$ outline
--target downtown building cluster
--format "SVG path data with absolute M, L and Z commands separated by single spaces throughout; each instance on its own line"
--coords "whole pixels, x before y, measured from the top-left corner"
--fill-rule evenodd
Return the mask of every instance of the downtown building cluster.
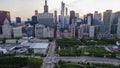
M 89 13 L 83 16 L 83 18 L 81 18 L 79 17 L 79 13 L 77 13 L 73 10 L 70 11 L 70 14 L 68 14 L 68 8 L 66 7 L 64 2 L 61 2 L 61 11 L 60 15 L 58 15 L 56 9 L 54 13 L 49 13 L 47 2 L 47 0 L 45 0 L 44 11 L 43 13 L 38 13 L 38 10 L 35 10 L 35 14 L 31 17 L 32 18 L 27 20 L 24 25 L 22 24 L 21 23 L 21 19 L 20 17 L 16 17 L 16 24 L 12 24 L 10 18 L 10 12 L 6 11 L 0 11 L 0 34 L 1 32 L 0 38 L 11 38 L 28 37 L 45 38 L 79 38 L 77 39 L 86 38 L 98 38 L 96 39 L 105 38 L 120 38 L 120 12 L 114 12 L 113 14 L 112 10 L 105 10 L 107 11 L 103 12 L 103 15 L 97 11 L 96 10 L 94 14 L 90 13 Z

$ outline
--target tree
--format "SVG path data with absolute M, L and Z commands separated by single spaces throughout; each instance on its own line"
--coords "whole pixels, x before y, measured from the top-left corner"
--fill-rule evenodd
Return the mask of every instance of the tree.
M 40 66 L 41 66 L 43 61 L 42 60 L 42 59 L 33 58 L 29 58 L 28 61 L 28 66 L 31 68 L 40 68 Z

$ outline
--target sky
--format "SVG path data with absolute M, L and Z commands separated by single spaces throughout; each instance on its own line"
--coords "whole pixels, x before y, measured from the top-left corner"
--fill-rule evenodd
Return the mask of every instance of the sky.
M 57 10 L 59 14 L 61 6 L 61 1 L 62 1 L 66 4 L 66 8 L 67 6 L 69 11 L 71 10 L 75 10 L 75 12 L 79 13 L 81 15 L 89 13 L 94 13 L 94 11 L 104 12 L 104 11 L 108 9 L 112 9 L 114 11 L 112 12 L 120 11 L 120 5 L 119 7 L 120 1 L 120 0 L 48 0 L 49 12 L 53 13 L 55 9 L 56 10 Z M 33 14 L 34 16 L 34 11 L 36 10 L 40 11 L 38 12 L 41 13 L 43 12 L 44 0 L 0 0 L 0 10 L 10 11 L 12 20 L 14 20 L 16 16 L 17 17 L 21 17 L 22 20 L 27 20 L 27 18 L 30 18 Z

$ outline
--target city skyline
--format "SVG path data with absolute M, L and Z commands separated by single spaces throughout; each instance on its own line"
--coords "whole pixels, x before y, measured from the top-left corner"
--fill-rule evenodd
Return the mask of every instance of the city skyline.
M 57 9 L 58 13 L 60 13 L 61 5 L 61 3 L 62 1 L 65 2 L 66 6 L 68 7 L 69 11 L 71 10 L 75 10 L 75 12 L 80 13 L 80 15 L 86 14 L 89 13 L 93 13 L 95 11 L 103 12 L 108 9 L 114 10 L 112 11 L 114 12 L 119 11 L 120 6 L 118 6 L 119 4 L 119 0 L 113 0 L 115 1 L 110 0 L 100 1 L 102 0 L 48 0 L 49 12 L 53 13 L 55 9 L 56 11 Z M 27 20 L 25 19 L 32 17 L 30 16 L 34 15 L 34 11 L 37 10 L 40 12 L 38 13 L 42 13 L 43 11 L 44 1 L 46 0 L 39 0 L 33 1 L 35 0 L 29 0 L 29 1 L 27 0 L 23 1 L 19 0 L 15 0 L 11 1 L 7 0 L 1 0 L 0 5 L 1 3 L 0 8 L 0 10 L 10 11 L 11 16 L 12 20 L 15 20 L 15 17 L 19 17 L 18 16 L 22 18 L 22 20 Z

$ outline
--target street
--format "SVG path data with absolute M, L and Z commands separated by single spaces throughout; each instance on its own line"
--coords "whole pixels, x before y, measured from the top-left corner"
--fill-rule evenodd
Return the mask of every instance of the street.
M 44 57 L 43 64 L 42 68 L 53 68 L 54 66 L 54 62 L 53 64 L 54 60 L 54 56 L 55 46 L 56 46 L 55 41 L 54 41 L 50 43 L 50 45 L 47 56 L 45 58 Z

